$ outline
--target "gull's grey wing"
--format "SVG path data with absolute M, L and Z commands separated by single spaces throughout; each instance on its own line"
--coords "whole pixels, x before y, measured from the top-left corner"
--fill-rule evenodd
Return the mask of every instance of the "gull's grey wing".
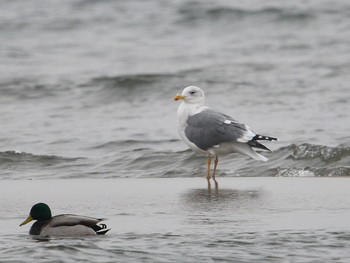
M 77 215 L 68 214 L 64 214 L 62 215 L 58 215 L 53 217 L 50 222 L 49 225 L 52 227 L 65 226 L 84 225 L 90 227 L 92 227 L 104 219 L 99 219 L 90 217 Z
M 241 142 L 248 142 L 255 135 L 246 125 L 239 123 L 230 117 L 226 115 L 219 112 L 214 111 L 210 109 L 206 109 L 202 111 L 189 117 L 187 121 L 187 126 L 185 129 L 185 134 L 189 140 L 201 149 L 206 150 L 211 147 L 218 145 L 225 142 L 232 142 L 236 141 Z

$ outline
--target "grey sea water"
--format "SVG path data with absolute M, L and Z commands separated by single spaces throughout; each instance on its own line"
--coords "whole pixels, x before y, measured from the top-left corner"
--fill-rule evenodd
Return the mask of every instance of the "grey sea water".
M 0 2 L 0 180 L 17 194 L 2 192 L 2 229 L 6 241 L 1 242 L 0 250 L 6 249 L 6 261 L 24 262 L 39 248 L 39 256 L 52 245 L 59 249 L 42 260 L 50 263 L 56 255 L 63 262 L 73 261 L 68 251 L 79 251 L 75 260 L 93 257 L 95 262 L 115 262 L 115 255 L 107 249 L 113 249 L 122 256 L 121 261 L 197 261 L 272 262 L 323 262 L 323 258 L 346 262 L 349 230 L 345 222 L 349 222 L 347 208 L 339 203 L 336 215 L 328 224 L 321 224 L 322 218 L 333 211 L 331 206 L 322 206 L 327 199 L 333 206 L 340 199 L 336 194 L 350 175 L 349 111 L 350 95 L 350 3 L 344 0 L 328 1 L 210 1 L 158 0 L 142 1 L 79 0 L 45 1 L 4 0 Z M 136 195 L 134 204 L 141 212 L 127 216 L 129 224 L 121 224 L 117 210 L 121 202 L 110 202 L 102 193 L 103 187 L 94 187 L 94 178 L 116 185 L 126 178 L 138 185 L 139 180 L 172 189 L 172 182 L 192 177 L 199 184 L 180 185 L 169 200 L 189 207 L 200 199 L 207 200 L 208 196 L 200 191 L 205 189 L 206 158 L 188 150 L 177 134 L 176 121 L 177 103 L 172 101 L 173 96 L 189 85 L 197 85 L 205 90 L 208 106 L 225 113 L 250 126 L 254 131 L 279 138 L 279 142 L 266 145 L 273 151 L 265 154 L 270 160 L 264 164 L 236 154 L 221 158 L 218 174 L 225 198 L 213 203 L 213 209 L 228 206 L 227 199 L 236 199 L 234 209 L 239 207 L 240 219 L 235 223 L 231 210 L 223 209 L 224 222 L 216 229 L 214 223 L 203 232 L 211 237 L 219 235 L 224 242 L 214 244 L 208 239 L 201 239 L 199 251 L 195 243 L 204 229 L 189 231 L 196 224 L 185 224 L 187 228 L 181 233 L 182 218 L 189 213 L 187 208 L 168 212 L 172 204 L 157 203 L 163 198 L 156 191 L 147 206 L 159 206 L 155 214 L 142 212 L 142 196 Z M 52 240 L 48 243 L 34 242 L 26 236 L 27 229 L 17 227 L 34 202 L 47 200 L 57 207 L 55 211 L 110 217 L 113 231 L 102 241 L 104 245 L 96 248 L 93 240 Z M 260 180 L 266 178 L 278 189 L 277 177 L 310 177 L 306 188 L 296 194 L 284 195 L 285 210 L 275 209 L 276 218 L 283 217 L 291 206 L 290 220 L 305 216 L 309 209 L 317 211 L 304 228 L 285 226 L 281 228 L 257 230 L 269 210 L 253 213 L 256 219 L 250 224 L 239 224 L 250 217 L 251 208 L 245 206 L 246 193 L 236 190 L 243 181 Z M 309 191 L 321 195 L 306 209 L 291 209 L 296 199 L 309 200 Z M 53 198 L 40 193 L 41 182 L 47 186 L 62 186 L 62 194 Z M 80 195 L 76 179 L 83 184 L 99 202 L 85 201 Z M 203 224 L 216 213 L 209 209 L 193 214 L 192 220 L 200 219 Z M 162 221 L 163 228 L 157 228 L 154 223 L 149 231 L 134 216 L 157 222 Z M 33 187 L 38 191 L 31 199 L 22 185 L 28 180 L 35 180 Z M 280 183 L 283 189 L 304 183 L 296 178 Z M 271 247 L 259 245 L 276 243 L 276 260 L 265 253 Z M 262 189 L 277 198 L 280 192 L 263 184 Z M 129 183 L 129 191 L 117 198 L 131 198 L 136 191 Z M 236 240 L 240 237 L 253 238 L 254 247 L 245 245 L 248 240 Z M 327 182 L 321 186 L 323 193 L 317 192 L 317 182 Z M 303 248 L 302 253 L 290 252 L 289 248 Z M 136 251 L 141 241 L 144 258 Z M 312 247 L 314 243 L 322 246 L 322 253 Z M 234 255 L 229 253 L 231 246 L 238 248 Z M 339 256 L 330 257 L 335 246 Z M 74 181 L 72 191 L 63 190 Z M 315 177 L 333 177 L 325 180 Z M 223 179 L 230 180 L 226 187 Z M 253 257 L 254 249 L 260 251 Z M 99 253 L 108 253 L 100 258 Z

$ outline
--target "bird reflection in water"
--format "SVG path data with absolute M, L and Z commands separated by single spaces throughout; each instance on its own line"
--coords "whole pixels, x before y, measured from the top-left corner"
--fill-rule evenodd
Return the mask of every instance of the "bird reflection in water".
M 235 189 L 220 189 L 216 188 L 213 192 L 210 187 L 207 189 L 192 189 L 186 192 L 183 196 L 183 203 L 187 208 L 195 210 L 201 210 L 205 211 L 220 210 L 230 209 L 234 208 L 237 209 L 253 207 L 257 207 L 263 200 L 263 191 L 260 189 L 245 189 L 241 190 Z

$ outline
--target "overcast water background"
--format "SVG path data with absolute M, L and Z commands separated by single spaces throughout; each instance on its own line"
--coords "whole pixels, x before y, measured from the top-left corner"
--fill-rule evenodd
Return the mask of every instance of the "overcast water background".
M 264 262 L 345 262 L 349 256 L 350 228 L 349 184 L 350 166 L 350 88 L 350 2 L 345 0 L 327 1 L 213 1 L 157 0 L 143 1 L 79 0 L 43 1 L 5 0 L 0 2 L 0 145 L 1 231 L 3 238 L 0 244 L 0 262 L 28 262 L 28 258 L 41 262 L 66 262 L 88 259 L 94 262 L 197 262 L 201 261 Z M 207 105 L 245 123 L 258 133 L 279 138 L 279 142 L 265 144 L 274 151 L 263 155 L 271 159 L 264 164 L 236 154 L 222 158 L 218 170 L 220 191 L 207 193 L 205 180 L 206 158 L 187 149 L 177 134 L 176 111 L 179 104 L 171 99 L 187 85 L 197 85 L 205 90 Z M 28 237 L 29 226 L 18 228 L 34 203 L 40 201 L 47 202 L 55 213 L 73 213 L 108 218 L 107 224 L 113 229 L 104 237 L 75 239 L 58 239 L 38 240 Z

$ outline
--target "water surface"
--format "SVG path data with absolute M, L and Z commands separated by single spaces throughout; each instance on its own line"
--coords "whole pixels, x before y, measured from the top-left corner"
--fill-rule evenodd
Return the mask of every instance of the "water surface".
M 45 1 L 5 0 L 0 2 L 0 125 L 1 229 L 4 237 L 0 243 L 3 261 L 24 262 L 29 257 L 42 262 L 58 261 L 69 262 L 88 258 L 95 262 L 175 261 L 180 258 L 184 261 L 288 262 L 312 262 L 347 261 L 349 248 L 347 186 L 350 173 L 349 103 L 350 63 L 350 3 L 344 0 L 328 1 L 246 1 L 239 3 L 224 0 L 216 1 L 159 0 L 141 1 L 77 0 Z M 178 104 L 171 99 L 187 85 L 197 85 L 205 90 L 208 106 L 223 112 L 248 125 L 258 133 L 279 138 L 279 142 L 266 144 L 273 152 L 264 154 L 270 162 L 262 163 L 234 154 L 221 158 L 218 170 L 221 192 L 208 194 L 205 180 L 206 158 L 189 151 L 177 134 L 176 113 Z M 27 229 L 17 227 L 37 201 L 48 202 L 55 213 L 68 212 L 108 217 L 113 230 L 107 236 L 94 239 L 61 239 L 37 240 L 27 236 Z
M 64 262 L 86 260 L 97 262 L 135 261 L 152 262 L 196 262 L 200 261 L 213 262 L 219 260 L 226 262 L 321 262 L 328 261 L 347 262 L 349 255 L 349 238 L 350 202 L 348 178 L 230 178 L 220 179 L 220 189 L 210 193 L 201 186 L 205 182 L 205 178 L 127 179 L 80 180 L 65 179 L 49 180 L 19 181 L 13 190 L 13 181 L 4 180 L 1 185 L 3 216 L 0 220 L 3 236 L 1 243 L 2 251 L 2 262 L 27 262 L 29 258 L 38 262 L 47 262 L 51 261 Z M 68 213 L 79 214 L 83 211 L 91 216 L 109 218 L 105 223 L 113 229 L 105 236 L 82 238 L 33 238 L 27 235 L 30 226 L 18 227 L 26 217 L 32 204 L 44 199 L 51 206 L 53 214 Z

